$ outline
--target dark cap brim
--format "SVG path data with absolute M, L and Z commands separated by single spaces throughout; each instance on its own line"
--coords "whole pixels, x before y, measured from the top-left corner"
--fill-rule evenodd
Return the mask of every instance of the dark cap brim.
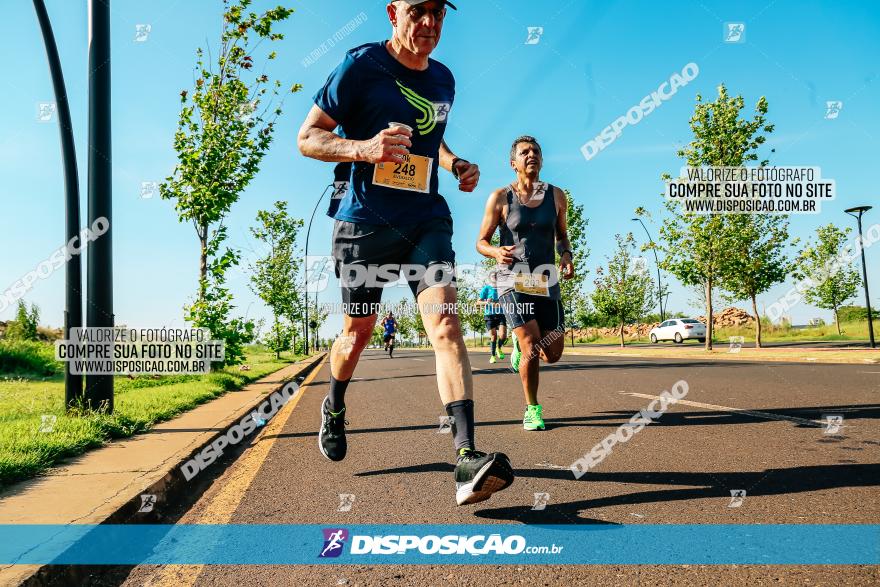
M 430 0 L 403 0 L 406 2 L 411 5 L 417 5 L 428 1 Z M 452 3 L 447 0 L 443 0 L 445 4 L 452 8 L 453 10 L 457 10 L 457 7 Z

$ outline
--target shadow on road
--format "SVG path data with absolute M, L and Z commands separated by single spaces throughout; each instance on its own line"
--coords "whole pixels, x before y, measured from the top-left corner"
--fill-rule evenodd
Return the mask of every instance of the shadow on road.
M 671 411 L 666 413 L 650 427 L 681 426 L 733 425 L 776 422 L 780 421 L 740 412 L 701 411 L 677 412 Z M 820 420 L 824 414 L 842 414 L 847 422 L 859 419 L 880 419 L 880 404 L 817 406 L 797 408 L 779 408 L 761 409 L 760 412 L 781 416 L 795 417 L 810 420 Z M 615 428 L 628 421 L 637 411 L 604 411 L 593 415 L 544 419 L 548 430 L 567 427 L 600 427 Z M 437 429 L 437 423 L 430 424 L 358 429 L 347 428 L 347 435 L 428 430 Z M 316 416 L 315 424 L 316 428 L 312 431 L 269 435 L 264 438 L 300 438 L 317 436 L 318 420 Z M 476 427 L 522 425 L 520 418 L 510 420 L 477 422 Z M 819 422 L 812 424 L 791 422 L 796 428 L 818 428 L 822 426 Z
M 670 489 L 655 489 L 648 491 L 607 496 L 571 502 L 548 505 L 545 511 L 532 511 L 530 506 L 519 506 L 480 510 L 474 516 L 490 519 L 539 524 L 562 523 L 549 521 L 547 514 L 554 513 L 560 519 L 571 521 L 580 518 L 580 511 L 613 506 L 702 499 L 713 497 L 729 499 L 731 489 L 746 489 L 747 498 L 853 487 L 868 487 L 880 485 L 880 464 L 846 464 L 809 466 L 751 472 L 719 472 L 715 473 L 685 472 L 589 472 L 576 481 L 569 470 L 541 469 L 516 469 L 517 476 L 576 482 L 610 482 L 653 485 L 688 485 L 693 487 Z M 592 523 L 591 519 L 581 523 Z

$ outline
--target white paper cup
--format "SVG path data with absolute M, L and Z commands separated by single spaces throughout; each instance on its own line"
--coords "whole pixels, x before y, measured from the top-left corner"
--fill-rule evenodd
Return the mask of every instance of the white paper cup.
M 412 133 L 414 129 L 408 125 L 403 123 L 395 122 L 389 122 L 388 127 L 390 128 L 399 127 L 403 127 L 410 131 Z
M 396 122 L 389 122 L 388 127 L 391 128 L 398 127 L 402 127 L 408 129 L 411 133 L 415 130 L 407 124 Z M 397 154 L 396 158 L 402 160 L 406 159 L 402 156 Z M 404 145 L 400 144 L 401 147 L 406 148 Z M 397 136 L 404 136 L 402 135 L 394 135 Z

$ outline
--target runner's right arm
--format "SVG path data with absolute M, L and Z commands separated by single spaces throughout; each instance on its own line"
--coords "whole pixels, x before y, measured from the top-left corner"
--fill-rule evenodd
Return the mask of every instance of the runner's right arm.
M 491 239 L 501 222 L 505 198 L 505 189 L 501 188 L 492 192 L 488 199 L 476 246 L 478 252 L 487 257 L 496 259 L 497 263 L 508 265 L 513 262 L 513 246 L 503 246 L 496 247 L 491 244 Z
M 351 162 L 362 161 L 370 163 L 397 162 L 400 156 L 408 154 L 408 147 L 412 146 L 410 139 L 411 133 L 407 128 L 397 127 L 384 129 L 371 139 L 362 141 L 343 138 L 333 132 L 339 124 L 318 106 L 314 104 L 300 129 L 297 140 L 298 148 L 304 156 L 327 162 Z

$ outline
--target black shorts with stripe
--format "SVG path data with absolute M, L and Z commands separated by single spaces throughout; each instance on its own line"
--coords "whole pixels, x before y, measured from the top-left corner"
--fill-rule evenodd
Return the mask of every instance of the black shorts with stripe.
M 512 329 L 522 326 L 531 320 L 535 320 L 541 332 L 556 330 L 563 330 L 565 318 L 562 300 L 519 293 L 514 291 L 510 291 L 500 296 L 499 301 L 502 305 L 508 325 Z

